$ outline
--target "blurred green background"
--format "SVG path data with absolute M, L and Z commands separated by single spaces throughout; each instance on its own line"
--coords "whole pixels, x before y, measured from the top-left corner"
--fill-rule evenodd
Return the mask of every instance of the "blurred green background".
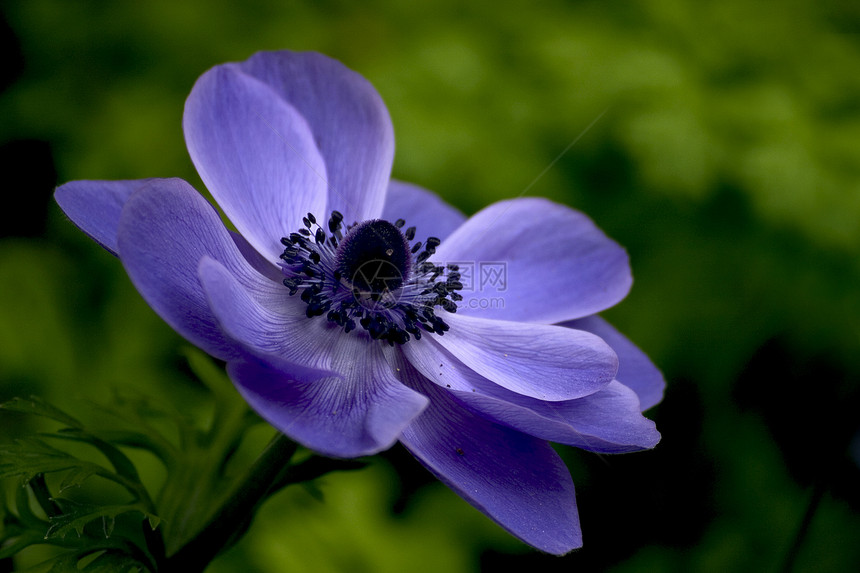
M 184 149 L 180 120 L 185 96 L 204 69 L 266 49 L 317 50 L 337 58 L 372 81 L 388 105 L 398 141 L 393 175 L 434 190 L 468 214 L 495 200 L 526 194 L 547 196 L 582 210 L 629 250 L 636 281 L 630 297 L 604 315 L 651 355 L 668 380 L 666 399 L 650 413 L 664 437 L 653 452 L 613 457 L 562 449 L 577 485 L 585 547 L 563 559 L 539 555 L 511 538 L 425 473 L 397 448 L 359 472 L 330 475 L 309 488 L 289 488 L 267 503 L 245 539 L 211 566 L 211 572 L 354 571 L 495 571 L 508 566 L 536 567 L 542 571 L 778 571 L 795 548 L 794 571 L 860 571 L 860 485 L 858 427 L 860 420 L 860 4 L 848 1 L 709 1 L 491 3 L 431 2 L 148 1 L 144 2 L 25 0 L 0 2 L 3 70 L 0 87 L 0 160 L 4 206 L 0 212 L 0 399 L 36 393 L 62 405 L 75 399 L 99 399 L 117 388 L 134 388 L 193 409 L 201 393 L 181 368 L 184 343 L 142 302 L 117 262 L 66 221 L 50 197 L 55 184 L 71 180 L 182 176 L 202 188 Z M 31 421 L 6 414 L 0 420 L 3 442 L 30 430 Z M 804 535 L 796 535 L 816 490 L 823 493 Z

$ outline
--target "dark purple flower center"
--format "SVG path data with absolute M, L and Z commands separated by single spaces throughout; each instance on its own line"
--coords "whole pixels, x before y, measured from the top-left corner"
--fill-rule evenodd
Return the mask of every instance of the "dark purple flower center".
M 428 261 L 440 243 L 439 239 L 430 236 L 422 247 L 421 241 L 411 245 L 415 235 L 415 226 L 401 231 L 405 223 L 401 218 L 394 223 L 379 218 L 349 225 L 343 235 L 343 215 L 333 210 L 327 224 L 328 234 L 310 213 L 303 219 L 304 227 L 280 240 L 285 247 L 281 265 L 286 277 L 283 281 L 291 296 L 301 292 L 301 298 L 307 305 L 306 314 L 309 318 L 325 314 L 328 320 L 349 332 L 359 325 L 370 334 L 371 338 L 402 344 L 427 332 L 441 335 L 450 328 L 436 313 L 436 307 L 456 313 L 456 302 L 463 299 L 457 291 L 463 287 L 457 265 L 438 266 Z
M 347 278 L 359 291 L 376 292 L 393 291 L 401 286 L 405 277 L 409 274 L 411 263 L 410 245 L 406 238 L 394 224 L 384 220 L 369 220 L 361 223 L 350 230 L 339 245 L 336 254 L 339 265 L 338 269 L 343 277 Z

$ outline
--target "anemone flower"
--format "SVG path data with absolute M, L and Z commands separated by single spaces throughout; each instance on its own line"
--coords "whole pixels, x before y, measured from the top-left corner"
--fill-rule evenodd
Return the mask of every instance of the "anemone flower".
M 660 440 L 654 424 L 640 413 L 661 400 L 664 381 L 647 357 L 596 313 L 617 304 L 628 291 L 632 281 L 626 252 L 579 212 L 544 199 L 522 198 L 498 202 L 468 218 L 427 190 L 389 178 L 395 149 L 391 120 L 379 95 L 364 78 L 323 54 L 283 52 L 258 53 L 246 61 L 215 66 L 198 79 L 185 104 L 183 127 L 189 154 L 203 182 L 236 230 L 228 230 L 216 209 L 184 180 L 73 181 L 57 188 L 56 201 L 77 226 L 120 259 L 136 288 L 157 313 L 183 337 L 225 363 L 238 391 L 258 414 L 291 439 L 325 456 L 349 458 L 377 453 L 399 442 L 441 481 L 515 536 L 541 550 L 559 555 L 582 545 L 573 481 L 550 441 L 605 454 L 652 448 Z

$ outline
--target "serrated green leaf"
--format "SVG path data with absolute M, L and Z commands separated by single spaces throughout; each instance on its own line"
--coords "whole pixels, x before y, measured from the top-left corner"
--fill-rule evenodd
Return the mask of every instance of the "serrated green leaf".
M 108 460 L 114 468 L 117 474 L 137 482 L 140 481 L 139 475 L 135 467 L 129 458 L 118 448 L 96 436 L 88 432 L 76 428 L 66 430 L 53 434 L 42 434 L 47 436 L 87 443 L 98 449 Z
M 63 539 L 70 533 L 75 532 L 79 537 L 83 535 L 84 529 L 91 522 L 101 520 L 103 532 L 106 538 L 111 535 L 115 519 L 118 515 L 131 512 L 139 512 L 151 523 L 158 522 L 159 518 L 147 510 L 143 503 L 107 505 L 97 505 L 65 499 L 55 499 L 62 510 L 62 514 L 49 518 L 50 525 L 45 535 L 45 539 L 59 538 Z
M 94 404 L 102 421 L 110 421 L 108 426 L 103 423 L 96 435 L 111 443 L 124 445 L 148 450 L 154 454 L 169 468 L 178 455 L 176 447 L 163 433 L 149 423 L 154 419 L 167 419 L 174 423 L 181 432 L 188 432 L 190 423 L 179 412 L 153 404 L 152 398 L 148 396 L 134 396 L 115 394 L 110 405 Z
M 110 460 L 122 468 L 125 475 L 112 471 L 100 464 L 77 458 L 49 445 L 37 438 L 24 438 L 0 448 L 0 478 L 19 477 L 26 483 L 39 474 L 68 471 L 59 488 L 61 492 L 72 487 L 77 487 L 93 475 L 97 475 L 121 485 L 136 498 L 153 507 L 152 501 L 145 487 L 140 481 L 136 470 L 130 460 L 114 446 L 74 429 L 70 434 L 46 434 L 45 436 L 89 442 L 101 451 L 110 453 Z
M 154 430 L 148 427 L 150 434 L 135 431 L 119 430 L 115 429 L 99 432 L 99 436 L 109 443 L 148 451 L 155 455 L 166 467 L 170 467 L 176 456 L 175 450 L 173 446 L 159 434 Z
M 79 466 L 70 469 L 63 478 L 58 487 L 58 493 L 61 493 L 68 490 L 68 489 L 81 487 L 84 482 L 91 477 L 96 474 L 96 469 L 91 466 Z
M 26 399 L 17 397 L 4 403 L 0 404 L 0 409 L 29 414 L 48 418 L 62 423 L 73 428 L 82 428 L 83 426 L 78 420 L 59 409 L 36 396 L 31 396 Z
M 33 479 L 36 475 L 74 469 L 78 471 L 103 474 L 110 473 L 106 468 L 94 463 L 78 459 L 58 449 L 54 448 L 37 438 L 23 438 L 0 448 L 0 478 L 19 477 L 26 481 Z
M 102 518 L 102 528 L 105 538 L 109 538 L 113 532 L 115 525 L 116 518 L 112 515 L 103 515 Z

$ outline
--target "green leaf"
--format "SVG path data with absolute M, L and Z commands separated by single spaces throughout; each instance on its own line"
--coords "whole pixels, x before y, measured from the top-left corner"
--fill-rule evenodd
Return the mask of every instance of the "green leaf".
M 67 553 L 54 559 L 52 567 L 46 573 L 66 573 L 79 572 L 78 563 L 81 558 L 77 553 Z
M 130 555 L 117 550 L 88 550 L 83 552 L 74 551 L 68 552 L 21 572 L 22 573 L 79 573 L 83 572 L 90 573 L 127 573 L 148 571 L 147 567 Z
M 44 543 L 44 536 L 36 531 L 30 530 L 26 530 L 15 537 L 14 541 L 0 549 L 0 559 L 4 559 L 12 557 L 20 551 L 32 545 Z M 10 536 L 9 539 L 13 538 L 15 536 Z
M 154 454 L 168 469 L 178 456 L 177 449 L 170 440 L 150 423 L 153 419 L 165 418 L 173 421 L 181 430 L 188 423 L 178 415 L 170 412 L 153 404 L 150 397 L 139 397 L 115 394 L 110 404 L 92 404 L 101 422 L 99 430 L 90 433 L 109 443 L 147 450 Z
M 125 573 L 146 571 L 148 569 L 136 559 L 129 555 L 124 553 L 109 550 L 102 553 L 78 571 L 89 573 Z
M 30 506 L 30 499 L 27 487 L 23 485 L 17 488 L 15 499 L 16 507 L 18 515 L 18 520 L 22 526 L 42 532 L 47 528 L 47 523 L 34 514 Z
M 26 399 L 17 397 L 4 403 L 0 404 L 0 409 L 44 417 L 55 420 L 73 428 L 82 428 L 83 426 L 78 420 L 38 397 L 31 396 Z
M 146 518 L 153 529 L 159 524 L 160 518 L 149 511 L 143 503 L 120 504 L 112 505 L 97 505 L 79 502 L 67 499 L 55 499 L 64 513 L 49 518 L 50 525 L 44 539 L 63 538 L 74 531 L 79 537 L 83 535 L 85 527 L 92 522 L 100 521 L 101 532 L 106 539 L 112 534 L 116 517 L 121 514 L 132 512 L 139 512 Z
M 154 505 L 133 464 L 117 447 L 77 429 L 72 429 L 68 433 L 44 434 L 42 436 L 86 442 L 94 446 L 106 456 L 119 473 L 110 470 L 100 464 L 77 458 L 49 445 L 39 438 L 23 438 L 0 448 L 0 479 L 10 477 L 18 477 L 27 483 L 40 474 L 67 471 L 68 473 L 59 485 L 59 492 L 81 485 L 94 474 L 123 486 L 135 499 L 144 502 L 150 510 L 154 510 Z
M 73 470 L 90 475 L 97 473 L 103 475 L 111 473 L 105 468 L 94 463 L 78 459 L 60 450 L 54 448 L 38 438 L 21 438 L 12 443 L 0 447 L 0 478 L 19 477 L 24 481 L 29 481 L 39 474 L 69 470 Z
M 114 468 L 117 474 L 136 482 L 140 481 L 139 475 L 134 465 L 124 453 L 116 447 L 109 443 L 87 432 L 76 428 L 71 428 L 55 434 L 50 434 L 51 437 L 77 441 L 88 443 L 97 448 L 108 460 Z
M 77 488 L 83 485 L 86 480 L 92 476 L 97 474 L 97 469 L 90 465 L 85 466 L 79 466 L 70 469 L 63 478 L 58 487 L 57 492 L 61 493 L 72 488 Z

